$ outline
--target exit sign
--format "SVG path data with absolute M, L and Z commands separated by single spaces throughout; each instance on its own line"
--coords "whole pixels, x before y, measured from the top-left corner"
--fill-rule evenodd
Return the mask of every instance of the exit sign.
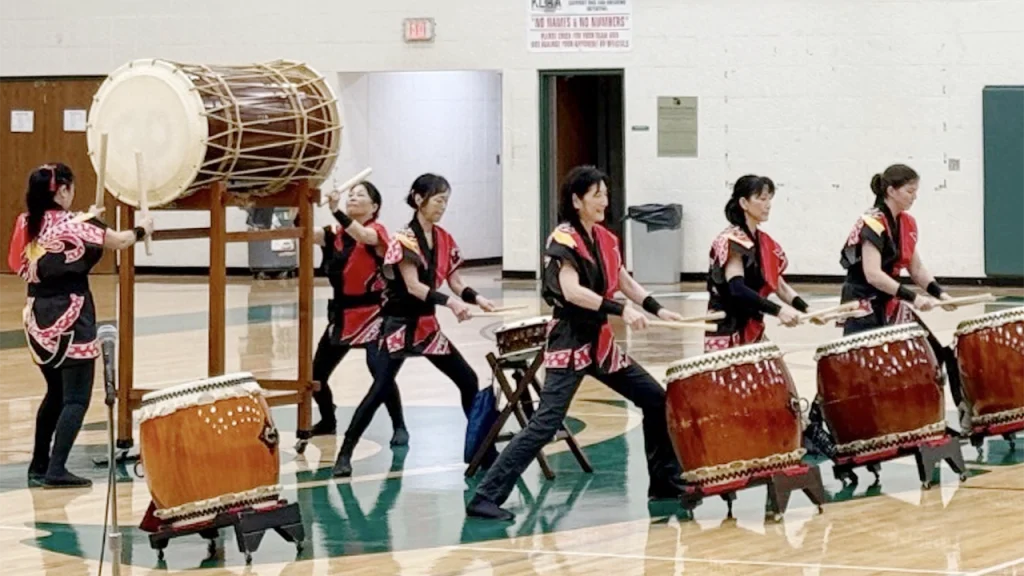
M 434 20 L 431 18 L 409 18 L 404 20 L 404 38 L 406 42 L 429 42 L 434 40 Z

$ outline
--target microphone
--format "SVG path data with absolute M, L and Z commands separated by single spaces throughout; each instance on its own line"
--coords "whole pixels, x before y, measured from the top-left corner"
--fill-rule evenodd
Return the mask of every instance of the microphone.
M 104 366 L 105 393 L 106 391 L 105 404 L 108 406 L 114 406 L 116 399 L 116 386 L 115 363 L 114 358 L 116 342 L 118 337 L 118 330 L 113 325 L 105 324 L 99 327 L 97 334 L 97 339 L 100 343 Z

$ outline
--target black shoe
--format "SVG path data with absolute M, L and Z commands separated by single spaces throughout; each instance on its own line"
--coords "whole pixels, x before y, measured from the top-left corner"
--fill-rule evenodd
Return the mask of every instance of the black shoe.
M 407 446 L 409 441 L 410 436 L 407 430 L 404 427 L 395 429 L 393 436 L 390 442 L 390 446 Z
M 33 459 L 28 468 L 27 475 L 29 488 L 42 486 L 45 478 L 48 467 L 48 462 L 41 462 Z
M 505 521 L 511 521 L 515 519 L 514 514 L 500 507 L 496 504 L 476 494 L 466 507 L 467 516 Z
M 329 421 L 321 420 L 314 425 L 310 432 L 310 437 L 321 436 L 329 436 L 336 435 L 337 426 L 336 421 Z
M 341 448 L 335 464 L 333 468 L 333 477 L 338 478 L 350 477 L 353 473 L 351 462 L 351 458 L 355 447 L 355 443 L 346 438 Z
M 669 479 L 662 479 L 651 482 L 648 491 L 648 500 L 679 499 L 686 491 L 686 484 L 682 481 L 675 478 Z
M 84 488 L 92 486 L 92 481 L 86 478 L 85 479 L 66 471 L 62 474 L 58 475 L 53 475 L 47 474 L 43 479 L 42 484 L 44 488 L 49 489 L 76 488 Z

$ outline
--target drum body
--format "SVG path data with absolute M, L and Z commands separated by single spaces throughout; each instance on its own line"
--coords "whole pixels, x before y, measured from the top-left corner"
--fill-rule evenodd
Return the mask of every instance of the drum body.
M 901 446 L 916 445 L 932 439 L 940 438 L 945 434 L 944 401 L 940 368 L 926 338 L 927 332 L 915 322 L 860 332 L 820 346 L 816 353 L 818 394 L 822 404 L 823 415 L 835 438 L 837 455 L 841 457 L 860 455 Z
M 955 333 L 955 350 L 965 398 L 970 406 L 969 413 L 973 427 L 1011 426 L 1017 422 L 1024 427 L 1024 308 L 1017 308 L 983 315 L 960 323 Z
M 155 513 L 158 518 L 176 525 L 191 524 L 210 520 L 221 511 L 247 505 L 257 508 L 276 505 L 280 491 L 278 433 L 260 387 L 250 374 L 232 374 L 180 385 L 146 394 L 142 399 L 140 433 L 140 452 L 146 471 L 146 481 L 157 509 Z
M 798 394 L 779 349 L 774 343 L 759 343 L 701 355 L 672 364 L 667 371 L 667 415 L 669 432 L 673 447 L 682 466 L 684 480 L 706 486 L 761 475 L 798 464 L 805 452 L 801 445 L 802 429 Z
M 100 135 L 108 133 L 106 188 L 123 203 L 139 207 L 139 195 L 135 151 L 142 152 L 147 196 L 151 207 L 166 206 L 216 181 L 225 181 L 229 191 L 263 196 L 274 195 L 296 179 L 309 179 L 312 187 L 318 187 L 333 169 L 341 144 L 341 119 L 336 99 L 325 79 L 305 64 L 283 60 L 242 66 L 208 66 L 149 59 L 132 61 L 111 73 L 94 96 L 87 125 L 87 140 L 90 157 L 98 172 Z
M 508 360 L 527 359 L 540 353 L 546 347 L 547 327 L 551 319 L 550 315 L 526 319 L 513 323 L 506 324 L 494 331 L 500 359 L 501 358 Z

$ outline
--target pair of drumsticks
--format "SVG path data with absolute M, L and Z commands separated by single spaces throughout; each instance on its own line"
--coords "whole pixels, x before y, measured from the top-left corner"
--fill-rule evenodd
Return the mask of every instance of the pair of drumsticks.
M 104 202 L 105 181 L 108 141 L 108 133 L 101 133 L 100 142 L 96 193 L 94 203 L 90 210 L 94 215 L 102 214 Z M 143 157 L 141 152 L 134 151 L 137 171 L 137 179 L 139 191 L 139 206 L 142 217 L 146 218 L 149 214 L 148 194 L 144 184 Z M 152 255 L 151 248 L 151 238 L 148 233 L 145 238 L 146 255 Z
M 853 301 L 832 307 L 799 315 L 799 323 L 810 322 L 820 325 L 839 320 L 864 317 L 871 314 L 871 311 L 861 308 L 859 302 Z M 714 331 L 718 326 L 706 322 L 721 320 L 725 318 L 725 312 L 715 312 L 708 314 L 688 317 L 678 321 L 665 321 L 657 320 L 647 321 L 650 326 L 662 327 L 678 329 L 702 329 L 706 331 Z M 958 307 L 994 301 L 995 297 L 990 293 L 940 300 L 938 306 L 959 308 Z

